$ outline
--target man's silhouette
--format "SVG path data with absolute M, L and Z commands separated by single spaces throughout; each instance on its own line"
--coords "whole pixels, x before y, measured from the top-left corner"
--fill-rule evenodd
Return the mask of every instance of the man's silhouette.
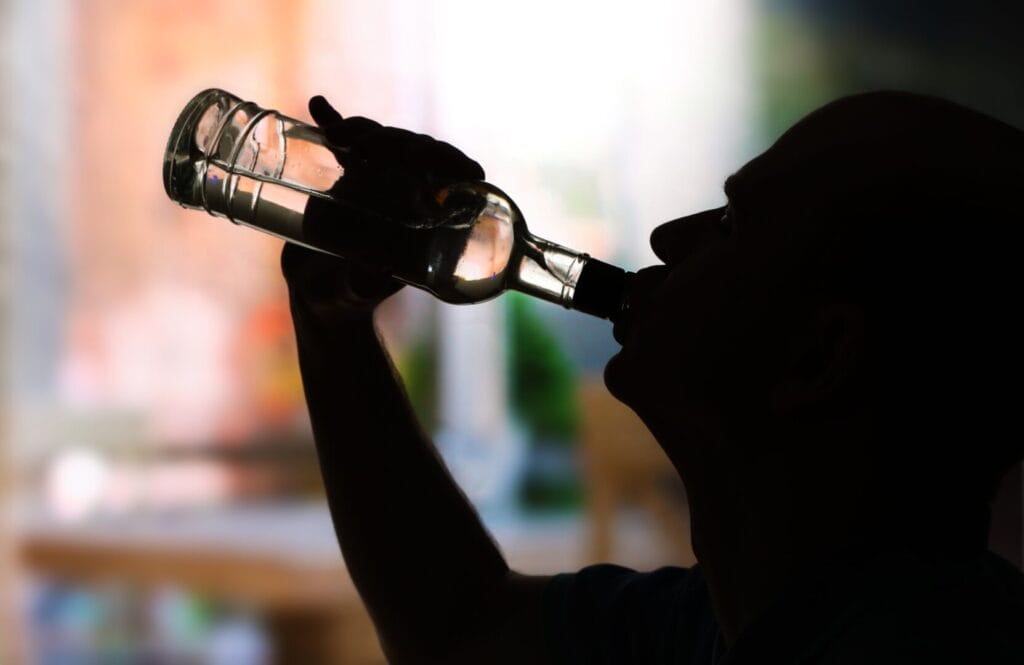
M 1019 253 L 1024 185 L 1024 134 L 1008 125 L 948 102 L 902 93 L 874 93 L 840 99 L 808 116 L 726 182 L 729 205 L 670 222 L 654 230 L 650 244 L 664 264 L 639 271 L 630 315 L 614 327 L 623 348 L 607 365 L 608 389 L 637 412 L 664 448 L 687 486 L 698 566 L 641 573 L 607 564 L 548 578 L 513 573 L 420 430 L 373 327 L 372 309 L 399 286 L 376 270 L 288 245 L 281 260 L 289 285 L 304 383 L 332 515 L 348 568 L 393 662 L 538 663 L 1024 663 L 1024 576 L 987 550 L 988 503 L 1002 475 L 1023 453 L 1015 412 L 1020 394 Z M 388 181 L 403 190 L 393 204 L 428 210 L 427 193 L 445 182 L 484 177 L 479 166 L 448 145 L 359 118 L 343 120 L 319 97 L 310 110 L 331 139 L 411 175 Z

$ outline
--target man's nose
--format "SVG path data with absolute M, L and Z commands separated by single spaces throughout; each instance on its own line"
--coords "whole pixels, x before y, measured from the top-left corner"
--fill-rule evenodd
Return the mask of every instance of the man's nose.
M 719 221 L 726 210 L 726 206 L 708 210 L 667 222 L 655 228 L 651 234 L 650 243 L 655 255 L 662 261 L 667 264 L 677 263 L 686 257 L 697 247 L 702 236 L 714 227 Z

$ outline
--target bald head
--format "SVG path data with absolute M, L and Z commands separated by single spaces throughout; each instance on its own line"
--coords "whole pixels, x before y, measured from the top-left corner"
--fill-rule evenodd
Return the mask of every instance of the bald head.
M 996 119 L 945 100 L 910 93 L 885 91 L 867 93 L 841 98 L 809 114 L 780 137 L 773 147 L 746 165 L 729 181 L 726 191 L 742 189 L 744 194 L 799 198 L 805 208 L 834 207 L 838 201 L 853 203 L 864 197 L 878 196 L 889 189 L 941 200 L 1007 205 L 1020 198 L 1024 133 Z
M 933 482 L 948 488 L 952 476 L 972 492 L 990 489 L 996 476 L 1023 453 L 1016 415 L 1021 373 L 1019 303 L 1021 230 L 1024 225 L 1024 133 L 1005 123 L 947 101 L 907 93 L 877 92 L 843 98 L 815 111 L 789 130 L 767 151 L 730 178 L 726 191 L 755 217 L 786 230 L 786 239 L 797 246 L 792 285 L 794 294 L 812 291 L 816 303 L 853 303 L 865 309 L 868 339 L 857 390 L 844 392 L 835 407 L 865 407 L 878 422 L 880 447 L 902 475 L 898 482 Z

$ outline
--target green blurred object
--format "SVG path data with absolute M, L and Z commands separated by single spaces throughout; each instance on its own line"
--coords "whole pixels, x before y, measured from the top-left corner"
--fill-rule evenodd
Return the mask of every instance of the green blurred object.
M 575 392 L 575 375 L 569 359 L 550 330 L 533 310 L 534 304 L 526 297 L 516 293 L 509 293 L 506 299 L 509 337 L 508 349 L 509 395 L 513 412 L 533 440 L 541 440 L 553 445 L 570 446 L 577 434 L 579 418 Z
M 534 305 L 527 296 L 510 291 L 505 297 L 508 332 L 507 353 L 510 409 L 531 440 L 550 442 L 554 445 L 569 446 L 577 434 L 578 422 L 574 371 L 569 359 L 560 346 L 558 340 L 543 321 L 533 310 Z M 396 363 L 417 416 L 427 431 L 434 431 L 438 424 L 438 354 L 436 336 L 431 334 L 419 338 Z
M 397 368 L 403 379 L 407 394 L 419 421 L 426 432 L 435 432 L 439 424 L 438 411 L 438 356 L 436 338 L 432 333 L 419 338 L 405 355 L 396 362 Z
M 577 510 L 583 505 L 584 491 L 582 483 L 577 474 L 561 474 L 549 476 L 533 471 L 525 474 L 520 490 L 519 496 L 522 507 L 530 511 L 541 512 L 565 512 Z
M 576 393 L 576 379 L 573 367 L 557 338 L 534 309 L 534 304 L 529 298 L 512 293 L 507 296 L 508 360 L 509 399 L 513 413 L 527 435 L 529 444 L 529 457 L 519 490 L 519 497 L 523 508 L 534 511 L 564 511 L 578 509 L 582 502 L 583 491 L 575 461 L 574 451 L 580 418 Z

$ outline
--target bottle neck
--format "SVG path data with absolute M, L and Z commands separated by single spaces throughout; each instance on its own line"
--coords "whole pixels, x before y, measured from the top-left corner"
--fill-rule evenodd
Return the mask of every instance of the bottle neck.
M 615 319 L 628 305 L 628 285 L 630 273 L 560 245 L 526 234 L 524 238 L 517 239 L 520 245 L 515 270 L 509 282 L 508 287 L 541 299 L 602 318 Z
M 589 256 L 559 245 L 527 234 L 525 238 L 516 238 L 519 245 L 518 255 L 509 287 L 539 298 L 571 309 L 577 283 Z

